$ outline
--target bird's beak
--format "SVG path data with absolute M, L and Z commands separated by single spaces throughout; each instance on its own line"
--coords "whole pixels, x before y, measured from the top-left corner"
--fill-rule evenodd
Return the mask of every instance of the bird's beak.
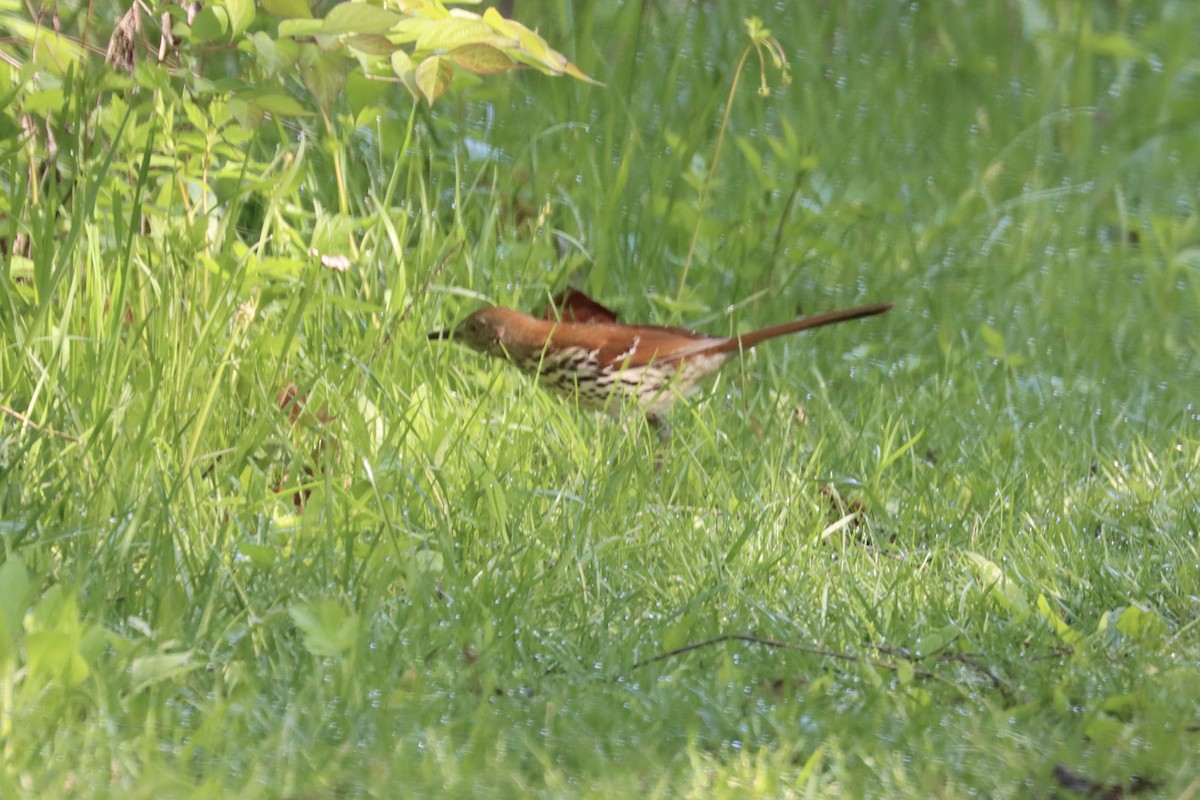
M 431 332 L 427 336 L 428 340 L 448 340 L 453 338 L 454 331 L 451 329 L 445 329 Z

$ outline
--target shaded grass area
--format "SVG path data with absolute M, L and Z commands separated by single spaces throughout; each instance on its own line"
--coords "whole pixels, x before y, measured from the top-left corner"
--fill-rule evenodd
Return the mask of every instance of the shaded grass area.
M 8 159 L 9 233 L 30 236 L 29 258 L 8 260 L 0 318 L 0 402 L 9 410 L 0 427 L 1 793 L 7 796 L 731 796 L 1069 796 L 1056 765 L 1105 789 L 1149 783 L 1170 798 L 1195 792 L 1200 696 L 1197 632 L 1200 437 L 1196 186 L 1200 12 L 1175 4 L 1095 9 L 984 2 L 933 14 L 885 3 L 761 13 L 791 57 L 793 82 L 757 98 L 754 78 L 738 96 L 709 207 L 695 206 L 744 34 L 737 13 L 707 6 L 629 5 L 593 12 L 548 2 L 516 11 L 608 88 L 522 75 L 467 88 L 415 121 L 408 151 L 399 150 L 411 118 L 402 97 L 375 123 L 349 119 L 304 147 L 284 125 L 241 131 L 213 101 L 184 129 L 134 103 L 108 102 L 91 125 L 123 146 L 80 163 L 82 180 L 59 210 L 56 179 L 22 192 L 19 164 Z M 731 332 L 855 302 L 895 300 L 889 316 L 764 345 L 675 412 L 666 445 L 635 418 L 620 423 L 576 412 L 510 370 L 423 338 L 486 301 L 533 308 L 571 278 L 629 318 Z M 353 209 L 338 214 L 329 152 L 345 154 Z M 728 635 L 764 637 L 793 647 L 724 640 L 652 661 L 657 656 Z M 700 248 L 682 292 L 677 282 L 697 218 Z M 348 273 L 321 269 L 309 250 L 350 256 Z

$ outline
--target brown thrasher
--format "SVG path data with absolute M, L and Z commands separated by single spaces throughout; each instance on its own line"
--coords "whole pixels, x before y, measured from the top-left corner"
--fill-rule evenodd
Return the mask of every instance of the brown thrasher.
M 475 311 L 453 329 L 430 332 L 429 340 L 448 339 L 464 343 L 476 351 L 507 360 L 551 390 L 576 399 L 581 407 L 617 414 L 622 406 L 634 404 L 653 421 L 679 398 L 692 392 L 700 381 L 715 373 L 724 363 L 762 341 L 788 334 L 885 312 L 893 306 L 890 302 L 829 312 L 730 337 L 716 337 L 682 328 L 620 324 L 613 312 L 577 290 L 569 289 L 553 300 L 540 319 L 510 308 L 488 307 Z

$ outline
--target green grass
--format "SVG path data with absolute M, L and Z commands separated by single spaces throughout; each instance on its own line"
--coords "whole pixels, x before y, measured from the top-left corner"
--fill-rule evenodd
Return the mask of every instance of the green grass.
M 1042 4 L 986 1 L 927 10 L 892 3 L 800 4 L 784 12 L 708 4 L 518 4 L 515 14 L 607 87 L 524 74 L 495 76 L 418 112 L 406 151 L 411 105 L 399 88 L 356 128 L 344 107 L 333 127 L 237 126 L 216 94 L 195 101 L 178 86 L 98 97 L 99 70 L 61 80 L 60 175 L 28 186 L 30 147 L 5 149 L 3 238 L 28 237 L 29 253 L 0 265 L 0 406 L 0 439 L 0 796 L 1027 797 L 1074 796 L 1054 780 L 1055 765 L 1109 787 L 1149 779 L 1162 797 L 1195 797 L 1200 766 L 1200 274 L 1199 8 L 1172 3 Z M 582 414 L 496 362 L 424 338 L 486 302 L 534 308 L 571 278 L 627 318 L 731 332 L 854 303 L 894 300 L 889 315 L 763 345 L 674 412 L 665 445 L 643 424 Z M 790 57 L 793 82 L 760 99 L 754 69 L 743 79 L 707 208 L 696 207 L 750 11 L 761 14 Z M 278 401 L 289 381 L 307 400 L 296 425 Z M 733 634 L 775 640 L 788 647 L 727 640 L 649 661 L 682 647 Z M 308 248 L 352 258 L 345 274 L 320 268 Z M 332 153 L 344 159 L 350 207 L 340 213 Z M 682 289 L 678 281 L 698 217 L 698 252 Z M 863 510 L 852 525 L 825 486 Z

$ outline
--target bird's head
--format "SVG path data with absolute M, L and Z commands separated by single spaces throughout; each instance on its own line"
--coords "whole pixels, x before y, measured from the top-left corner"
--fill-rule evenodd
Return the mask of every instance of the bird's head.
M 487 307 L 474 312 L 453 328 L 429 333 L 427 339 L 434 340 L 447 339 L 461 343 L 479 352 L 498 357 L 505 356 L 505 342 L 510 326 L 508 317 L 514 313 L 510 309 Z

